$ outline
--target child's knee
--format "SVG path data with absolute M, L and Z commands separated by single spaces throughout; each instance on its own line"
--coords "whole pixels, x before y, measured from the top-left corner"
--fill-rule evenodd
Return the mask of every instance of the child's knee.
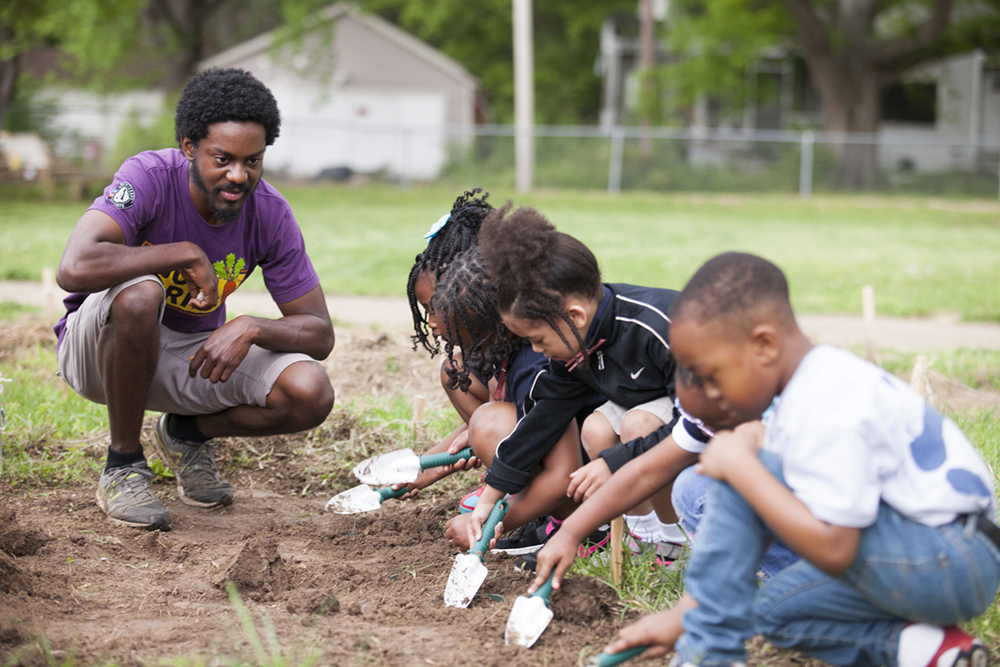
M 486 403 L 474 412 L 469 422 L 469 441 L 476 455 L 486 466 L 490 466 L 500 441 L 509 435 L 516 424 L 516 414 L 511 404 L 500 402 Z
M 627 442 L 639 438 L 643 438 L 664 425 L 662 420 L 650 413 L 643 410 L 634 410 L 625 414 L 622 420 L 620 442 Z
M 599 412 L 592 412 L 585 420 L 581 428 L 580 434 L 581 444 L 591 460 L 595 460 L 601 452 L 618 443 L 618 437 L 607 417 Z

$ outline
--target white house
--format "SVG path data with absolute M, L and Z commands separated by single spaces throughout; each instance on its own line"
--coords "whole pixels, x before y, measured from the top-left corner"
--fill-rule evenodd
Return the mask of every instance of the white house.
M 474 131 L 477 80 L 454 60 L 379 17 L 362 12 L 346 2 L 325 7 L 298 49 L 289 44 L 275 47 L 275 32 L 268 32 L 199 62 L 199 70 L 211 67 L 239 67 L 251 72 L 273 91 L 283 118 L 279 139 L 267 152 L 267 168 L 294 177 L 315 177 L 323 171 L 340 168 L 362 173 L 381 172 L 404 179 L 433 179 L 447 160 L 450 143 L 468 141 Z

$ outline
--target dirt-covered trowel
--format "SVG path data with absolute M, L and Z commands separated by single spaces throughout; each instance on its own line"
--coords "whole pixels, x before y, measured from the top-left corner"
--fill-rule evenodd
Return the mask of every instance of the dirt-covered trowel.
M 553 617 L 553 613 L 548 604 L 550 595 L 552 591 L 552 582 L 553 572 L 543 584 L 534 592 L 528 595 L 519 596 L 515 601 L 505 628 L 505 645 L 517 645 L 528 649 L 535 643 L 547 627 Z
M 365 483 L 336 495 L 329 500 L 325 507 L 325 511 L 341 514 L 352 514 L 373 511 L 379 509 L 384 500 L 398 498 L 408 492 L 405 485 L 398 490 L 394 490 L 388 486 L 378 489 L 374 489 Z
M 439 466 L 452 465 L 463 459 L 467 460 L 473 455 L 471 448 L 465 448 L 454 454 L 442 453 L 419 456 L 410 449 L 399 450 L 369 458 L 356 465 L 352 472 L 358 480 L 364 484 L 381 485 L 407 484 L 415 481 L 422 470 Z
M 444 601 L 447 606 L 462 608 L 467 608 L 488 575 L 488 571 L 483 562 L 483 555 L 487 549 L 497 526 L 507 512 L 508 504 L 507 500 L 500 500 L 494 507 L 486 522 L 482 525 L 482 536 L 467 553 L 457 555 L 451 570 L 444 594 Z

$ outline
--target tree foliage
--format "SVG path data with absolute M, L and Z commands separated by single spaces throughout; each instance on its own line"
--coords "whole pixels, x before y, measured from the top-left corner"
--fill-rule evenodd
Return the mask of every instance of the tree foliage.
M 366 0 L 362 6 L 379 14 L 455 59 L 477 77 L 494 114 L 494 122 L 508 123 L 513 120 L 513 69 L 512 0 L 483 0 L 471 4 L 462 0 Z M 535 0 L 533 8 L 536 121 L 540 123 L 574 123 L 595 121 L 600 107 L 600 77 L 594 73 L 594 64 L 599 52 L 601 24 L 607 16 L 618 11 L 635 12 L 635 0 L 596 0 L 584 3 L 564 0 L 558 2 Z

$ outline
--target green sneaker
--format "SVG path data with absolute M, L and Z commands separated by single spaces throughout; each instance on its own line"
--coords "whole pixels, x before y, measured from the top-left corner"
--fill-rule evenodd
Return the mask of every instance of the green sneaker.
M 150 485 L 153 475 L 145 460 L 130 465 L 104 470 L 101 475 L 97 492 L 98 504 L 111 520 L 128 526 L 152 529 L 162 529 L 171 523 L 171 517 L 169 512 L 152 491 Z
M 173 438 L 167 431 L 167 414 L 163 414 L 157 421 L 154 431 L 153 445 L 163 463 L 171 469 L 176 477 L 179 494 L 183 502 L 189 505 L 205 508 L 211 508 L 232 504 L 234 495 L 231 485 L 220 476 L 214 456 L 215 443 L 210 440 L 204 443 L 194 443 Z

